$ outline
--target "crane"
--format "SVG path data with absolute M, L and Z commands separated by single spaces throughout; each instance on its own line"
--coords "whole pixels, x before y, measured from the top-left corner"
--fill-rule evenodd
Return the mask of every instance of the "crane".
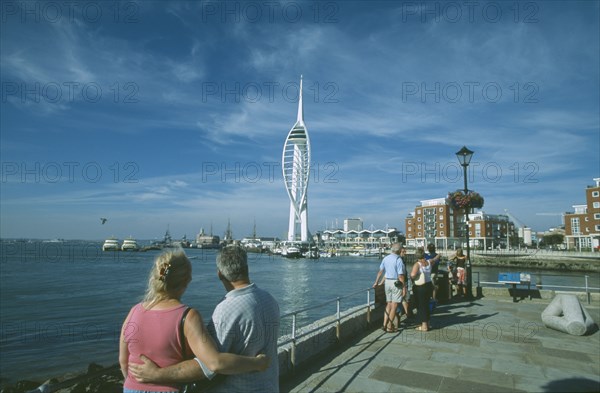
M 517 218 L 506 209 L 503 210 L 506 214 L 513 222 L 517 227 L 520 233 L 519 234 L 519 238 L 523 238 L 524 243 L 527 245 L 531 245 L 531 234 L 529 230 L 529 236 L 526 236 L 525 232 L 525 228 L 529 227 L 522 222 L 522 221 Z M 508 234 L 507 237 L 508 239 Z M 520 244 L 519 247 L 520 249 Z

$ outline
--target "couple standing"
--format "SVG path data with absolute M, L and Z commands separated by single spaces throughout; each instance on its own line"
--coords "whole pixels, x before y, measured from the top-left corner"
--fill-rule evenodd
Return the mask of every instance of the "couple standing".
M 407 297 L 407 287 L 406 268 L 401 256 L 405 255 L 405 249 L 398 243 L 394 243 L 391 248 L 391 253 L 383 259 L 373 287 L 381 285 L 380 279 L 385 276 L 385 290 L 387 303 L 384 315 L 383 330 L 387 332 L 396 332 L 397 328 L 394 325 L 397 307 L 400 302 L 405 306 L 405 312 L 409 313 Z M 421 323 L 416 329 L 420 331 L 427 331 L 431 328 L 429 324 L 430 315 L 429 300 L 433 292 L 433 287 L 431 275 L 433 266 L 439 261 L 439 257 L 432 259 L 426 259 L 423 248 L 418 248 L 415 253 L 416 261 L 412 268 L 410 276 L 413 281 L 413 291 L 417 301 L 417 322 Z
M 227 376 L 222 383 L 212 387 L 213 391 L 279 392 L 279 377 L 277 347 L 280 315 L 277 301 L 268 293 L 249 281 L 249 277 L 246 251 L 240 247 L 234 246 L 223 248 L 217 257 L 217 275 L 228 293 L 215 309 L 211 320 L 206 329 L 199 313 L 181 303 L 180 299 L 191 280 L 191 263 L 183 251 L 168 252 L 158 256 L 150 274 L 146 295 L 143 301 L 132 308 L 123 325 L 120 342 L 119 362 L 125 379 L 124 393 L 149 392 L 178 392 L 182 383 L 204 379 L 211 379 L 217 374 L 237 374 Z M 186 353 L 196 355 L 193 359 L 187 360 Z

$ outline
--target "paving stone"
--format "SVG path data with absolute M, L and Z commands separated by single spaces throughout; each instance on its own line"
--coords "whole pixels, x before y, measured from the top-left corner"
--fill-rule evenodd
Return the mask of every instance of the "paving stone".
M 437 391 L 443 378 L 435 375 L 414 371 L 400 370 L 387 367 L 381 367 L 368 377 L 371 379 L 377 380 L 400 386 L 404 386 L 422 389 L 429 391 Z

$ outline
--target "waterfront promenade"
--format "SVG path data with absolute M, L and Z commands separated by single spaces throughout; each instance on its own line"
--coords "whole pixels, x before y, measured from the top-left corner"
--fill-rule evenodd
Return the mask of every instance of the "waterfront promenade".
M 585 336 L 574 336 L 546 328 L 541 321 L 541 314 L 550 301 L 545 299 L 522 300 L 515 304 L 510 297 L 486 297 L 470 302 L 453 302 L 437 307 L 431 319 L 434 330 L 422 333 L 414 330 L 415 325 L 402 322 L 400 331 L 394 334 L 386 333 L 379 329 L 380 322 L 373 322 L 371 329 L 317 359 L 310 361 L 309 365 L 282 379 L 281 392 L 532 392 L 561 392 L 600 391 L 600 334 L 597 330 Z M 600 321 L 598 301 L 584 304 L 596 322 Z

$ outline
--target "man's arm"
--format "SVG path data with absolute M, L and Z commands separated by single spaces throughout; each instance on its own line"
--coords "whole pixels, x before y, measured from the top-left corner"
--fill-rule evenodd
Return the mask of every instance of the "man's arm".
M 377 287 L 375 286 L 380 285 L 378 283 L 382 274 L 383 270 L 380 270 L 377 275 L 375 282 L 373 285 L 373 287 Z
M 129 371 L 138 382 L 144 383 L 171 384 L 194 381 L 204 379 L 204 374 L 201 368 L 194 358 L 165 368 L 160 368 L 151 360 L 142 354 L 140 357 L 144 364 L 129 364 Z

